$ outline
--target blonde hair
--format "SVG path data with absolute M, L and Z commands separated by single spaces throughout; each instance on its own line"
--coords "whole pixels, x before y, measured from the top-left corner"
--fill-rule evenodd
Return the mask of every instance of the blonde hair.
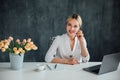
M 72 19 L 76 19 L 78 21 L 80 28 L 82 25 L 82 20 L 80 16 L 81 15 L 75 14 L 74 14 L 69 17 L 68 18 L 66 21 L 66 25 L 68 22 L 69 21 Z

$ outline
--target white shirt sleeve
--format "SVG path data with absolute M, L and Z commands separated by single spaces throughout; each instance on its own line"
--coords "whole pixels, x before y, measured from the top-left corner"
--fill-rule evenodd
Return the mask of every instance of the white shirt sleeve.
M 50 47 L 46 54 L 45 59 L 46 62 L 51 62 L 56 54 L 59 43 L 59 36 L 57 36 Z
M 84 57 L 82 55 L 82 62 L 88 62 L 90 58 L 89 53 L 88 56 Z

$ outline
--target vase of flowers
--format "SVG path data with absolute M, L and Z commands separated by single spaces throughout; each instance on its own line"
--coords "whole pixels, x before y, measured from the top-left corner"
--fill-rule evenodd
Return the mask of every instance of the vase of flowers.
M 23 66 L 24 53 L 23 55 L 22 53 L 20 57 L 19 55 L 12 53 L 9 54 L 10 60 L 11 69 L 16 70 L 18 70 L 22 68 Z
M 24 38 L 21 42 L 20 39 L 16 39 L 16 41 L 13 40 L 13 37 L 10 36 L 8 39 L 1 40 L 0 43 L 0 49 L 2 52 L 6 52 L 9 53 L 11 68 L 11 69 L 18 70 L 22 68 L 24 57 L 24 55 L 27 51 L 36 50 L 39 48 L 32 42 L 34 41 L 31 41 L 31 38 L 25 39 Z

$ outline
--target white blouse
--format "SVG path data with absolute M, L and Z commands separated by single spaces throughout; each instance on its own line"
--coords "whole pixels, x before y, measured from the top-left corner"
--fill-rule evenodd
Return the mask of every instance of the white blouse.
M 47 62 L 51 62 L 52 61 L 54 57 L 59 57 L 60 58 L 67 59 L 71 58 L 71 55 L 74 59 L 75 58 L 80 62 L 85 62 L 89 61 L 90 55 L 89 57 L 89 53 L 87 57 L 83 57 L 81 54 L 80 42 L 79 41 L 77 37 L 75 37 L 75 41 L 74 45 L 73 50 L 71 50 L 70 45 L 70 40 L 67 34 L 62 34 L 64 35 L 58 36 L 56 37 L 51 46 L 47 52 L 46 56 L 45 57 L 45 61 Z M 86 42 L 85 38 L 84 39 L 86 48 L 87 50 Z

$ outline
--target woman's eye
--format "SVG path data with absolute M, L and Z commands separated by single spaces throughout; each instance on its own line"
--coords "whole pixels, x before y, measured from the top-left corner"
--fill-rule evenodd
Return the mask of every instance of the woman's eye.
M 71 24 L 69 23 L 66 25 L 71 26 Z
M 77 28 L 79 26 L 75 25 L 74 28 Z

